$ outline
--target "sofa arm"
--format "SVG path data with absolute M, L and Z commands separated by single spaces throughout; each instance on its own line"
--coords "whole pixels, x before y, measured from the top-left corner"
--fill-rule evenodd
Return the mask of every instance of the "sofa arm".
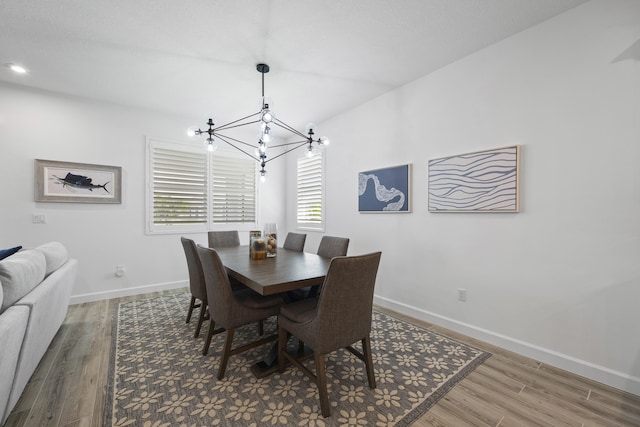
M 66 315 L 74 282 L 77 272 L 77 259 L 71 259 L 50 275 L 39 285 L 28 294 L 16 303 L 16 306 L 27 306 L 31 310 L 23 347 L 21 351 L 14 385 L 9 402 L 10 406 L 14 406 L 27 383 L 63 322 Z

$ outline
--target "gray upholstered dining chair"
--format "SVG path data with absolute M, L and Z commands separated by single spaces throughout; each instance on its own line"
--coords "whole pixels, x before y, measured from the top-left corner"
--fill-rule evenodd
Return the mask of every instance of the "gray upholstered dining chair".
M 226 335 L 223 353 L 218 371 L 217 379 L 222 379 L 230 356 L 237 354 L 276 339 L 276 335 L 262 338 L 232 349 L 233 340 L 236 328 L 246 324 L 262 320 L 279 313 L 280 307 L 284 302 L 283 298 L 277 295 L 263 296 L 249 289 L 236 292 L 232 291 L 230 281 L 223 264 L 215 249 L 198 246 L 197 250 L 203 269 L 208 300 L 210 308 L 210 325 L 203 355 L 207 352 L 213 334 L 226 330 Z M 217 325 L 219 329 L 215 329 Z
M 237 230 L 232 230 L 228 231 L 208 231 L 208 244 L 210 248 L 224 248 L 229 247 L 240 246 L 239 234 Z
M 318 255 L 327 258 L 331 258 L 339 256 L 346 256 L 347 254 L 350 239 L 348 238 L 329 236 L 323 236 L 320 242 L 317 252 Z M 320 290 L 322 286 L 314 286 L 309 289 L 306 295 L 306 298 L 315 298 Z
M 239 234 L 237 230 L 233 230 L 229 231 L 208 231 L 208 246 L 211 248 L 224 248 L 240 246 Z M 231 284 L 234 291 L 245 289 L 246 287 L 233 278 L 230 278 Z M 262 323 L 260 323 L 259 330 L 262 335 Z
M 196 243 L 192 240 L 181 236 L 181 241 L 186 257 L 189 276 L 189 282 L 191 294 L 191 298 L 186 320 L 186 324 L 190 322 L 194 308 L 200 308 L 199 316 L 194 335 L 194 337 L 198 337 L 204 320 L 207 307 L 207 297 L 203 271 L 199 257 L 196 248 Z
M 306 239 L 307 234 L 290 232 L 287 235 L 282 248 L 301 252 L 304 251 L 304 247 Z
M 332 258 L 338 256 L 346 256 L 349 244 L 349 239 L 340 237 L 328 236 L 323 236 L 318 247 L 317 254 L 323 257 Z
M 319 391 L 322 416 L 326 417 L 330 416 L 325 363 L 325 355 L 341 348 L 345 348 L 359 358 L 364 361 L 370 388 L 376 388 L 370 342 L 374 287 L 381 255 L 381 251 L 365 255 L 333 258 L 323 284 L 323 290 L 318 299 L 307 299 L 283 306 L 278 317 L 279 330 L 278 351 L 278 364 L 281 373 L 285 371 L 287 359 L 316 383 Z M 298 359 L 287 351 L 287 342 L 290 335 L 297 337 L 313 350 L 315 365 L 315 374 L 309 369 L 301 364 Z M 351 346 L 357 340 L 361 342 L 362 353 Z

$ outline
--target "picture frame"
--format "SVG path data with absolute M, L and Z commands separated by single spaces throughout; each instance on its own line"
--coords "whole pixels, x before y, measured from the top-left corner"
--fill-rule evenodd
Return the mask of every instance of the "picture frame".
M 407 213 L 411 212 L 411 163 L 402 165 L 360 172 L 358 176 L 358 211 L 361 213 Z
M 520 209 L 520 146 L 513 146 L 487 150 L 429 160 L 428 185 L 428 212 L 498 212 L 517 213 Z
M 35 159 L 35 202 L 89 203 L 108 203 L 121 204 L 121 192 L 122 172 L 121 167 L 82 163 Z

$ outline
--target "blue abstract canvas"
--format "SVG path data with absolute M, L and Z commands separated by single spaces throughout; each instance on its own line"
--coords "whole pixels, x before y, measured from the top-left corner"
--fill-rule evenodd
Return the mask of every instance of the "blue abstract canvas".
M 358 187 L 359 201 L 359 212 L 410 212 L 410 164 L 368 171 L 359 173 Z
M 430 212 L 448 212 L 455 211 L 478 212 L 519 212 L 519 146 L 507 147 L 431 160 L 429 162 L 428 189 L 429 187 L 428 208 Z

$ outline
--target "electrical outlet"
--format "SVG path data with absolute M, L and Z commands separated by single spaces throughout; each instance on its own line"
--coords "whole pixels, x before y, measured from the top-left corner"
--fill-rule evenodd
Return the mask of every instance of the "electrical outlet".
M 458 300 L 461 301 L 465 302 L 467 299 L 467 293 L 466 289 L 460 288 L 458 288 Z
M 121 265 L 117 265 L 116 267 L 115 274 L 117 277 L 122 277 L 125 275 L 126 271 L 125 267 Z
M 47 220 L 46 215 L 44 214 L 33 214 L 32 217 L 32 223 L 37 224 L 46 224 Z

